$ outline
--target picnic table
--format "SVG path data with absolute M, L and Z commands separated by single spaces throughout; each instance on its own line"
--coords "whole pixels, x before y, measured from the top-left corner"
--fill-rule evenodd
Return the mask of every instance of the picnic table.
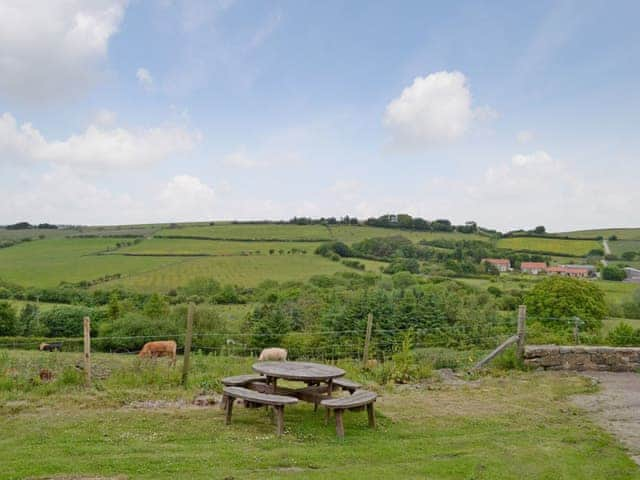
M 346 372 L 338 367 L 308 362 L 282 361 L 256 362 L 251 368 L 256 372 L 265 376 L 267 388 L 265 392 L 276 394 L 293 396 L 305 401 L 313 403 L 316 407 L 323 398 L 330 397 L 333 389 L 333 380 L 340 377 L 344 376 Z M 277 379 L 305 382 L 307 387 L 295 389 L 277 386 Z

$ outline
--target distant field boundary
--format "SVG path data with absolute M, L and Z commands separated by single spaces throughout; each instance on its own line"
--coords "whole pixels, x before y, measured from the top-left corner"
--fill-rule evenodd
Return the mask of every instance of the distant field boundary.
M 220 237 L 198 236 L 166 235 L 154 235 L 154 239 L 187 239 L 194 240 L 217 241 L 244 242 L 264 242 L 297 243 L 302 242 L 311 243 L 315 243 L 332 241 L 332 238 L 306 239 L 292 239 L 270 238 L 240 238 L 234 237 L 230 238 Z
M 564 235 L 544 234 L 545 235 L 539 234 L 505 234 L 500 238 L 504 239 L 513 238 L 535 238 L 550 239 L 554 240 L 557 239 L 563 240 L 590 241 L 601 241 L 603 237 L 572 237 Z
M 511 249 L 502 247 L 498 247 L 498 249 L 509 253 L 521 253 L 543 255 L 556 257 L 579 258 L 584 258 L 588 254 L 582 255 L 578 255 L 570 254 L 562 252 L 553 252 L 540 250 L 522 249 Z

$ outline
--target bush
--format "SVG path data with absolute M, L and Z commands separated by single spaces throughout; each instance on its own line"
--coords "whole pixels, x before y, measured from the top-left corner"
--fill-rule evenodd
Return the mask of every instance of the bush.
M 634 330 L 632 326 L 623 321 L 618 324 L 613 330 L 611 330 L 607 336 L 606 341 L 608 345 L 617 346 L 640 346 L 640 329 Z
M 12 305 L 5 301 L 0 302 L 0 336 L 9 336 L 16 335 L 18 332 L 17 319 L 15 310 Z
M 604 293 L 598 286 L 590 282 L 566 277 L 548 277 L 538 282 L 526 297 L 526 302 L 530 315 L 538 318 L 541 323 L 552 326 L 565 327 L 567 319 L 577 316 L 584 320 L 587 330 L 598 330 L 601 326 L 607 311 Z
M 83 319 L 86 315 L 92 319 L 92 330 L 94 333 L 106 314 L 103 310 L 93 308 L 78 306 L 56 306 L 50 310 L 43 312 L 39 315 L 39 319 L 48 337 L 74 337 L 83 335 Z
M 602 280 L 620 281 L 625 280 L 626 276 L 624 269 L 616 265 L 606 265 L 602 270 Z

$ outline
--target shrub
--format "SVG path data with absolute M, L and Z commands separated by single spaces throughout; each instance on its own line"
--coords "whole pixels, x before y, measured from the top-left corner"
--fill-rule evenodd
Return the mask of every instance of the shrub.
M 606 339 L 607 344 L 614 346 L 636 346 L 640 345 L 640 329 L 634 330 L 632 326 L 623 321 L 618 324 L 614 329 L 609 332 Z
M 18 330 L 16 314 L 15 309 L 8 302 L 4 301 L 0 303 L 0 336 L 9 336 L 16 335 Z
M 617 281 L 621 281 L 626 278 L 626 274 L 623 268 L 616 265 L 606 265 L 602 270 L 602 279 L 606 280 Z
M 586 281 L 564 277 L 548 277 L 537 283 L 527 296 L 526 301 L 529 313 L 533 316 L 537 316 L 543 324 L 559 326 L 566 326 L 566 319 L 576 316 L 580 317 L 585 323 L 586 328 L 590 330 L 596 330 L 601 327 L 603 319 L 607 312 L 607 308 L 603 291 L 596 285 Z
M 68 337 L 81 336 L 83 333 L 83 317 L 87 316 L 91 318 L 92 322 L 92 327 L 95 331 L 106 314 L 101 310 L 93 308 L 78 306 L 57 306 L 52 309 L 41 313 L 39 317 L 40 321 L 49 337 Z

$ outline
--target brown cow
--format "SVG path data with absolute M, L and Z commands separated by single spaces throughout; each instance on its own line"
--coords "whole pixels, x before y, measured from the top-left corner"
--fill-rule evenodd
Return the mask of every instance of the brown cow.
M 172 340 L 168 341 L 157 341 L 147 342 L 139 353 L 139 357 L 150 357 L 154 359 L 158 357 L 165 356 L 170 357 L 169 364 L 175 366 L 177 345 L 175 341 Z

